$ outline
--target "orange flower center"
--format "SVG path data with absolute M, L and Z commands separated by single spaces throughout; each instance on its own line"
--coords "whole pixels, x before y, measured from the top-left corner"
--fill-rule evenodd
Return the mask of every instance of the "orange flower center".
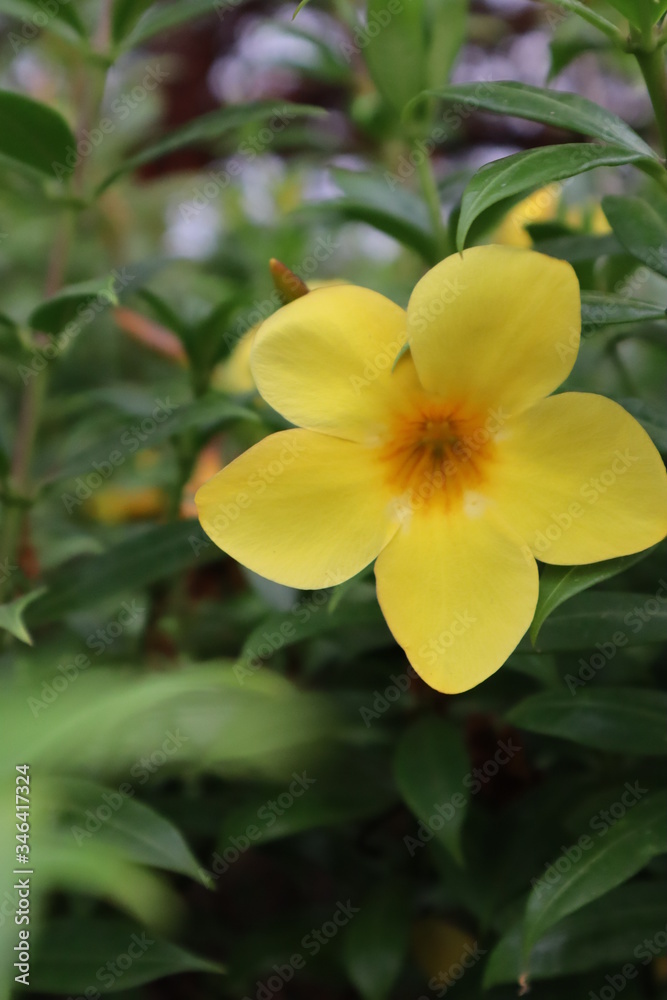
M 460 405 L 448 404 L 442 400 L 420 400 L 410 411 L 397 417 L 380 454 L 391 486 L 410 505 L 421 507 L 426 501 L 444 503 L 446 510 L 463 502 L 467 494 L 478 492 L 488 479 L 489 469 L 495 450 L 495 435 L 499 429 L 494 421 L 471 412 Z

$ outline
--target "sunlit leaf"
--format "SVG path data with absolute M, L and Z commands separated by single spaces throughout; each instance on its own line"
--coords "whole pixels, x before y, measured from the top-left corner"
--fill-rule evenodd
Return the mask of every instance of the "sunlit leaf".
M 45 588 L 39 588 L 0 606 L 0 629 L 4 629 L 16 638 L 27 644 L 32 646 L 32 639 L 23 620 L 23 613 L 27 607 L 44 593 Z
M 463 249 L 467 235 L 473 223 L 484 211 L 505 198 L 521 193 L 527 194 L 548 184 L 603 166 L 619 166 L 631 163 L 651 173 L 660 169 L 655 160 L 642 153 L 611 145 L 606 146 L 582 143 L 541 147 L 517 153 L 492 162 L 482 167 L 473 177 L 464 194 L 457 234 L 457 247 Z

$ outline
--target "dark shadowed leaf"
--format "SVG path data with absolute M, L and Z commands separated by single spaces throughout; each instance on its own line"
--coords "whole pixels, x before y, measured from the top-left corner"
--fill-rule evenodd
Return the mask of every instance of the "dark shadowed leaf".
M 639 871 L 655 857 L 667 851 L 667 811 L 663 793 L 658 793 L 646 797 L 628 810 L 623 817 L 597 834 L 597 839 L 588 837 L 592 844 L 586 848 L 579 847 L 578 860 L 569 861 L 562 874 L 553 866 L 551 870 L 555 875 L 549 880 L 541 877 L 529 897 L 525 916 L 522 963 L 524 971 L 532 949 L 548 930 L 565 917 L 620 885 Z
M 586 689 L 575 689 L 574 693 L 550 691 L 535 694 L 522 701 L 507 714 L 508 721 L 519 728 L 572 741 L 580 744 L 615 753 L 629 753 L 659 755 L 667 753 L 667 693 L 633 688 L 594 687 Z
M 436 836 L 458 861 L 462 861 L 461 828 L 465 817 L 469 791 L 463 780 L 469 772 L 469 761 L 460 731 L 444 720 L 426 717 L 405 731 L 398 744 L 395 761 L 395 778 L 403 799 L 418 819 L 430 829 L 431 823 Z
M 410 914 L 406 901 L 406 887 L 394 882 L 381 885 L 362 901 L 359 912 L 346 928 L 343 943 L 343 963 L 350 979 L 364 1000 L 387 1000 L 402 967 L 407 948 Z
M 661 883 L 636 882 L 620 886 L 561 921 L 540 939 L 531 952 L 527 968 L 530 979 L 546 979 L 584 972 L 613 963 L 618 965 L 637 958 L 638 943 L 645 939 L 653 940 L 657 929 L 667 924 L 667 896 Z M 485 972 L 484 985 L 487 989 L 500 983 L 516 983 L 522 970 L 521 953 L 523 926 L 519 921 L 504 935 L 491 953 Z
M 198 956 L 168 941 L 157 938 L 153 932 L 147 933 L 142 927 L 119 920 L 88 917 L 67 918 L 47 923 L 41 930 L 35 948 L 35 960 L 31 978 L 32 990 L 62 994 L 82 994 L 93 985 L 98 995 L 122 991 L 172 975 L 185 972 L 224 973 L 224 968 L 218 964 Z M 123 955 L 123 975 L 112 975 L 106 964 Z

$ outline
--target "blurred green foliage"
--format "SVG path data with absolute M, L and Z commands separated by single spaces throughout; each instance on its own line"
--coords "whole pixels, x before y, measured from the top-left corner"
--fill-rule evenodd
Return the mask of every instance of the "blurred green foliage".
M 0 366 L 4 387 L 0 403 L 0 797 L 0 997 L 32 992 L 65 996 L 321 998 L 419 999 L 445 996 L 511 998 L 530 981 L 536 997 L 667 997 L 665 864 L 665 664 L 659 652 L 667 637 L 664 548 L 594 566 L 545 569 L 534 626 L 502 670 L 478 688 L 456 697 L 441 696 L 419 681 L 388 634 L 367 571 L 333 592 L 298 594 L 252 576 L 213 547 L 194 519 L 192 492 L 222 464 L 283 423 L 248 387 L 229 388 L 230 364 L 245 333 L 281 305 L 266 264 L 278 257 L 305 281 L 341 278 L 374 287 L 404 305 L 419 275 L 448 252 L 490 238 L 530 193 L 555 182 L 561 207 L 550 219 L 527 215 L 521 238 L 575 266 L 582 288 L 583 347 L 568 386 L 617 398 L 641 422 L 663 454 L 667 449 L 664 409 L 667 176 L 658 146 L 665 134 L 664 2 L 527 4 L 531 30 L 549 37 L 555 77 L 583 54 L 605 77 L 647 86 L 646 114 L 632 125 L 583 96 L 516 81 L 451 84 L 452 67 L 476 47 L 501 53 L 521 26 L 494 6 L 450 0 L 309 3 L 273 12 L 254 0 L 97 0 L 2 0 L 0 120 Z M 476 155 L 479 132 L 496 128 L 508 155 Z M 23 924 L 15 868 L 27 870 L 30 859 L 30 923 Z M 20 929 L 29 930 L 29 988 L 16 965 Z M 508 117 L 535 123 L 503 134 Z M 259 31 L 273 31 L 274 58 Z M 595 225 L 601 195 L 606 225 Z

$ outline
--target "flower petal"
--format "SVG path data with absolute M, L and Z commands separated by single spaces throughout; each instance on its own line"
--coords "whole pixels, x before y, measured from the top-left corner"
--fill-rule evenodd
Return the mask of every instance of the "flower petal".
M 385 429 L 387 409 L 395 409 L 408 388 L 419 385 L 410 356 L 405 356 L 392 373 L 392 365 L 407 339 L 405 312 L 393 302 L 374 291 L 350 284 L 317 289 L 286 305 L 264 322 L 256 336 L 251 361 L 252 371 L 260 393 L 271 406 L 296 425 L 359 441 L 370 442 Z
M 195 499 L 203 528 L 215 544 L 248 568 L 281 584 L 304 589 L 328 587 L 350 578 L 373 560 L 396 531 L 396 523 L 391 516 L 390 498 L 378 465 L 369 459 L 369 452 L 358 444 L 303 430 L 287 430 L 266 437 L 227 466 L 198 490 Z
M 537 601 L 538 579 L 536 562 L 519 539 L 486 512 L 474 517 L 463 512 L 443 517 L 441 510 L 417 511 L 379 555 L 375 569 L 379 602 L 390 628 L 416 671 L 431 687 L 446 693 L 459 693 L 477 685 L 501 667 L 529 627 Z
M 558 387 L 571 371 L 578 352 L 580 329 L 580 298 L 577 278 L 570 264 L 529 250 L 489 245 L 471 248 L 458 255 L 450 256 L 430 270 L 416 285 L 408 306 L 408 332 L 413 359 L 424 388 L 450 398 L 463 399 L 481 409 L 502 405 L 511 413 L 520 412 Z
M 492 498 L 499 504 L 499 513 L 520 533 L 538 559 L 548 563 L 577 565 L 635 553 L 658 543 L 667 533 L 667 475 L 658 451 L 640 424 L 616 403 L 602 396 L 584 393 L 563 393 L 541 401 L 507 426 L 507 438 L 501 442 L 500 462 Z

